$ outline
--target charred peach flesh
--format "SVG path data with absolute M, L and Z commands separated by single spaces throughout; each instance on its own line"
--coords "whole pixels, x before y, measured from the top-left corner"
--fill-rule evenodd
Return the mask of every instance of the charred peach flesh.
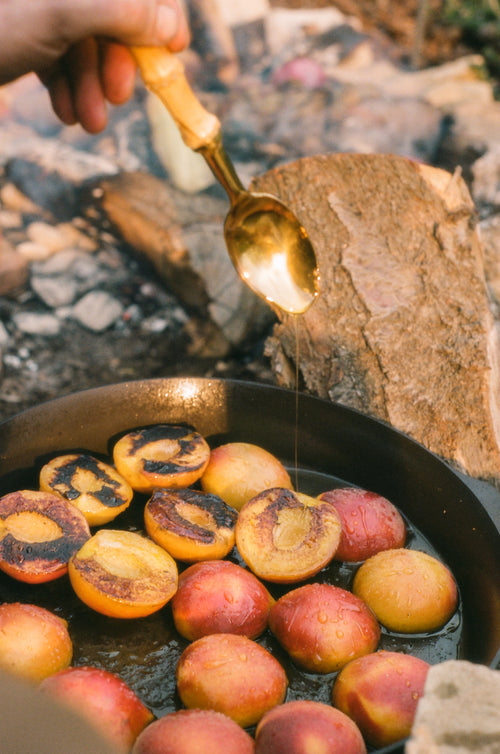
M 181 710 L 166 715 L 152 723 L 140 734 L 131 753 L 134 754 L 201 754 L 254 754 L 254 742 L 250 735 L 246 732 L 234 721 L 225 715 L 211 710 L 192 709 L 194 710 Z
M 133 489 L 110 465 L 87 454 L 68 454 L 56 457 L 43 466 L 40 472 L 40 488 L 45 491 L 58 494 L 81 511 L 84 515 L 90 526 L 98 526 L 107 523 L 115 518 L 129 506 L 133 496 Z
M 129 686 L 117 675 L 96 667 L 84 666 L 68 668 L 44 680 L 40 685 L 40 690 L 52 696 L 81 714 L 99 731 L 121 751 L 128 753 L 138 735 L 153 719 L 153 715 Z
M 202 487 L 206 491 L 219 496 L 228 504 L 239 510 L 249 500 L 264 490 L 275 487 L 292 488 L 292 484 L 288 473 L 280 461 L 265 449 L 253 444 L 241 442 L 233 442 L 218 447 L 212 450 L 209 462 L 201 480 Z
M 324 703 L 305 700 L 297 700 L 275 707 L 264 716 L 257 726 L 255 741 L 255 754 L 303 754 L 315 752 L 327 754 L 366 754 L 366 747 L 360 731 L 355 724 L 348 716 Z
M 66 621 L 46 609 L 31 604 L 13 603 L 3 603 L 0 607 L 0 668 L 11 673 L 30 681 L 39 682 L 48 676 L 68 666 L 72 661 L 73 648 Z
M 365 490 L 354 488 L 339 488 L 320 494 L 320 499 L 331 503 L 340 517 L 342 525 L 342 533 L 339 546 L 335 555 L 336 560 L 351 562 L 362 561 L 382 550 L 402 547 L 406 539 L 406 526 L 403 518 L 395 506 L 387 499 L 375 493 Z
M 287 687 L 287 680 L 284 670 L 276 659 L 260 645 L 246 637 L 233 634 L 211 634 L 196 640 L 185 649 L 179 660 L 176 673 L 178 691 L 183 704 L 188 708 L 211 709 L 227 715 L 244 728 L 254 725 L 267 711 L 284 700 Z
M 416 633 L 432 631 L 442 627 L 449 619 L 457 607 L 458 595 L 457 587 L 452 574 L 448 568 L 436 558 L 424 552 L 400 548 L 378 553 L 363 563 L 357 572 L 353 584 L 353 592 L 368 604 L 380 622 L 389 630 L 404 633 Z
M 0 569 L 17 580 L 32 583 L 42 583 L 58 578 L 67 572 L 69 559 L 83 544 L 90 536 L 89 526 L 83 514 L 58 495 L 41 491 L 22 490 L 8 494 L 0 498 Z
M 236 526 L 236 544 L 242 558 L 258 577 L 272 582 L 291 583 L 309 578 L 319 572 L 335 555 L 341 537 L 341 525 L 338 515 L 330 504 L 297 492 L 281 488 L 274 488 L 262 492 L 244 505 L 239 514 Z
M 423 695 L 429 664 L 420 658 L 398 652 L 380 651 L 355 660 L 342 669 L 334 684 L 332 698 L 334 706 L 341 710 L 356 722 L 367 742 L 376 748 L 388 746 L 410 735 L 419 698 Z
M 177 559 L 186 562 L 224 558 L 235 544 L 235 528 L 237 512 L 217 496 L 191 489 L 180 489 L 176 490 L 158 489 L 153 494 L 145 506 L 144 518 L 146 530 L 151 538 Z
M 175 626 L 180 634 L 191 641 L 212 633 L 234 633 L 244 635 L 251 639 L 258 637 L 266 628 L 270 608 L 274 601 L 266 588 L 252 573 L 229 561 L 217 560 L 192 565 L 180 575 L 178 589 L 172 600 L 171 605 Z
M 358 597 L 339 587 L 328 584 L 313 583 L 298 588 L 282 596 L 269 611 L 269 628 L 286 651 L 298 665 L 313 673 L 330 673 L 338 670 L 352 660 L 375 650 L 380 638 L 380 628 L 372 612 Z
M 150 493 L 157 487 L 177 488 L 188 487 L 201 477 L 209 461 L 210 449 L 204 438 L 190 427 L 173 425 L 156 425 L 151 427 L 131 431 L 119 439 L 113 449 L 113 460 L 119 474 L 125 478 L 134 490 L 145 493 Z
M 176 563 L 167 552 L 150 540 L 133 532 L 101 529 L 71 558 L 69 565 L 69 577 L 74 590 L 80 599 L 91 608 L 110 617 L 123 618 L 133 618 L 146 616 L 160 609 L 170 600 L 177 588 L 178 575 Z

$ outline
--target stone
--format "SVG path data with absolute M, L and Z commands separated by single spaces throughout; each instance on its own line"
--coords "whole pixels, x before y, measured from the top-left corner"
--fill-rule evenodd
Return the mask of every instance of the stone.
M 392 155 L 339 154 L 306 158 L 266 173 L 254 182 L 256 189 L 276 194 L 291 206 L 306 228 L 317 253 L 321 278 L 321 296 L 298 322 L 298 351 L 295 318 L 282 314 L 267 347 L 278 382 L 290 387 L 294 385 L 295 358 L 305 390 L 384 420 L 472 476 L 500 483 L 500 415 L 499 406 L 500 344 L 486 288 L 483 251 L 477 230 L 474 204 L 459 171 L 455 174 Z
M 466 661 L 451 660 L 432 666 L 428 673 L 423 697 L 419 700 L 411 736 L 405 747 L 405 754 L 491 754 L 497 754 L 500 750 L 500 715 L 499 710 L 500 688 L 500 671 Z
M 61 323 L 57 316 L 49 313 L 45 314 L 37 312 L 24 311 L 16 313 L 13 317 L 14 323 L 18 330 L 26 334 L 32 335 L 53 336 L 57 335 L 60 331 L 61 327 Z
M 17 292 L 25 286 L 28 276 L 28 265 L 26 259 L 11 246 L 2 235 L 0 230 L 0 296 L 8 295 Z
M 95 290 L 88 293 L 79 300 L 72 310 L 72 316 L 84 327 L 94 332 L 103 332 L 108 329 L 120 319 L 124 311 L 121 303 L 114 297 L 104 291 Z

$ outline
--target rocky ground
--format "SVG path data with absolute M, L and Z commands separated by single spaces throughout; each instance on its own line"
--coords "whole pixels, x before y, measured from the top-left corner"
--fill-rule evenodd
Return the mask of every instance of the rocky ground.
M 77 128 L 62 128 L 52 116 L 42 88 L 29 78 L 0 91 L 0 349 L 2 354 L 0 420 L 36 403 L 68 392 L 129 379 L 186 374 L 275 381 L 263 351 L 271 320 L 247 337 L 207 345 L 205 324 L 197 311 L 176 294 L 145 256 L 127 244 L 102 207 L 102 178 L 140 171 L 159 178 L 176 189 L 221 202 L 223 193 L 196 171 L 184 170 L 192 184 L 179 186 L 162 157 L 156 133 L 157 121 L 141 84 L 132 103 L 111 113 L 110 126 L 104 134 L 92 138 Z M 342 0 L 334 4 L 319 1 L 315 3 L 288 2 L 289 9 L 265 4 L 264 16 L 255 22 L 230 28 L 239 54 L 235 66 L 226 66 L 227 49 L 217 36 L 221 27 L 205 29 L 209 52 L 196 50 L 185 60 L 206 104 L 221 117 L 227 146 L 244 180 L 294 158 L 330 151 L 390 151 L 452 169 L 460 165 L 473 190 L 489 245 L 492 291 L 495 286 L 499 228 L 500 116 L 492 94 L 495 82 L 484 81 L 480 57 L 471 57 L 457 33 L 434 23 L 418 48 L 415 42 L 416 2 L 391 4 Z M 425 70 L 407 79 L 417 56 Z M 300 21 L 277 13 L 301 13 Z

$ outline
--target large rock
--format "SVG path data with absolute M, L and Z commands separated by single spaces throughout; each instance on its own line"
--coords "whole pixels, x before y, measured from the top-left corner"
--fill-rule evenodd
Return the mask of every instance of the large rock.
M 298 322 L 298 351 L 296 344 L 296 320 L 283 314 L 267 347 L 277 379 L 286 386 L 294 385 L 296 357 L 303 386 L 309 392 L 339 402 L 386 421 L 473 476 L 500 482 L 499 340 L 486 289 L 482 248 L 476 228 L 475 210 L 468 189 L 458 173 L 454 175 L 400 157 L 385 155 L 340 154 L 307 158 L 269 172 L 255 182 L 256 188 L 277 194 L 292 207 L 307 228 L 319 259 L 322 295 Z
M 463 661 L 449 661 L 431 667 L 427 678 L 424 695 L 419 702 L 415 718 L 412 735 L 406 746 L 406 754 L 497 754 L 500 750 L 500 716 L 498 702 L 500 694 L 500 671 Z

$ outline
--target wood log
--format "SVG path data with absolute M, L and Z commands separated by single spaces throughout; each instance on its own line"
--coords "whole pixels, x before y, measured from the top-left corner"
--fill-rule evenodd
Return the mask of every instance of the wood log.
M 486 289 L 482 246 L 477 232 L 475 208 L 462 177 L 392 155 L 337 154 L 306 158 L 268 172 L 253 183 L 255 188 L 278 195 L 294 210 L 307 229 L 317 253 L 321 275 L 321 295 L 298 322 L 298 350 L 294 317 L 282 314 L 266 347 L 278 382 L 289 387 L 294 384 L 296 358 L 304 390 L 361 411 L 391 424 L 471 476 L 500 483 L 499 340 Z

